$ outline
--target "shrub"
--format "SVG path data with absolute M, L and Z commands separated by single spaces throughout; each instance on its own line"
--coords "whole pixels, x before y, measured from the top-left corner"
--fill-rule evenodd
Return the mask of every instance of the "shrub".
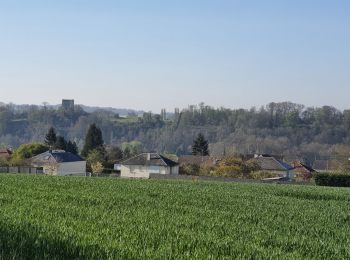
M 248 174 L 254 172 L 260 171 L 261 169 L 261 168 L 258 163 L 254 160 L 249 160 L 245 162 L 244 162 L 242 166 L 242 170 L 244 174 Z
M 310 182 L 313 176 L 313 173 L 307 172 L 303 172 L 305 173 L 295 173 L 295 177 L 294 177 L 297 182 Z
M 8 162 L 10 161 L 4 158 L 0 157 L 0 166 L 9 166 L 10 163 Z
M 91 164 L 92 173 L 96 175 L 99 175 L 101 172 L 102 174 L 102 172 L 104 168 L 101 162 L 96 162 Z
M 229 166 L 225 165 L 221 165 L 215 170 L 214 175 L 214 176 L 238 178 L 242 178 L 243 177 L 243 173 L 240 167 L 236 165 Z
M 214 169 L 213 167 L 205 166 L 201 166 L 199 169 L 199 175 L 202 176 L 212 176 Z
M 50 148 L 46 146 L 46 145 L 38 143 L 32 143 L 28 144 L 22 144 L 14 153 L 10 162 L 11 165 L 16 166 L 22 166 L 28 164 L 27 160 L 31 158 L 32 157 L 45 152 Z
M 185 164 L 180 166 L 180 174 L 187 175 L 211 176 L 216 177 L 220 177 L 243 178 L 250 178 L 249 175 L 251 172 L 260 171 L 260 166 L 256 162 L 252 160 L 248 161 L 245 161 L 240 158 L 232 156 L 228 156 L 221 160 L 218 166 L 213 167 L 206 165 L 202 165 L 200 166 L 196 164 Z
M 314 175 L 316 185 L 321 186 L 344 187 L 350 187 L 350 174 L 338 173 L 320 173 Z
M 183 175 L 198 175 L 200 170 L 200 167 L 198 165 L 194 164 L 185 164 L 180 166 L 179 173 Z
M 257 171 L 261 168 L 260 167 L 254 160 L 245 161 L 240 158 L 230 156 L 225 158 L 220 162 L 220 163 L 216 170 L 214 171 L 214 175 L 217 176 L 225 177 L 242 178 L 249 178 L 249 174 L 252 172 Z

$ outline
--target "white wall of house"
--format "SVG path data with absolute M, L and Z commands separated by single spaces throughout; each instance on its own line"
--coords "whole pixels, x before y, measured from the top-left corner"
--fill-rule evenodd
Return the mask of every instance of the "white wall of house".
M 58 164 L 57 175 L 61 176 L 72 175 L 85 175 L 86 171 L 86 161 L 79 161 L 75 162 L 70 162 L 60 163 Z
M 81 176 L 85 176 L 86 172 L 86 161 L 78 161 L 76 162 L 55 163 L 51 163 L 43 166 L 43 170 L 45 174 L 51 175 L 64 176 L 70 175 Z
M 179 175 L 179 166 L 177 165 L 171 168 L 171 174 L 174 175 Z
M 179 174 L 179 167 L 177 166 L 173 167 L 157 166 L 150 166 L 126 165 L 122 165 L 121 168 L 121 177 L 136 178 L 149 178 L 151 173 L 152 174 L 162 174 L 166 175 L 173 174 Z
M 42 168 L 43 166 L 43 170 L 44 174 L 51 175 L 57 175 L 57 165 L 41 165 Z M 35 166 L 37 167 L 36 164 Z

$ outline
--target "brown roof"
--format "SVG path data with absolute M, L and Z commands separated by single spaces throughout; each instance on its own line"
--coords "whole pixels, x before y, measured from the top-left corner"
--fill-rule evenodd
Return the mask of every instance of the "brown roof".
M 313 167 L 307 165 L 300 162 L 294 162 L 293 165 L 295 169 L 294 170 L 295 172 L 308 173 L 312 173 L 316 172 L 316 170 L 312 168 Z
M 13 152 L 8 149 L 0 149 L 0 156 L 1 158 L 5 158 L 7 159 L 11 157 L 12 153 Z
M 207 156 L 201 156 L 189 155 L 186 155 L 179 157 L 179 164 L 181 165 L 188 164 L 192 164 L 200 166 L 206 165 L 207 166 L 213 167 L 216 166 L 221 159 L 222 158 Z
M 122 165 L 130 165 L 149 166 L 161 166 L 172 167 L 177 165 L 179 164 L 157 153 L 144 153 L 142 154 L 141 154 L 121 162 Z
M 273 171 L 288 171 L 293 170 L 293 167 L 290 165 L 273 157 L 260 157 L 253 159 L 258 163 L 262 170 Z

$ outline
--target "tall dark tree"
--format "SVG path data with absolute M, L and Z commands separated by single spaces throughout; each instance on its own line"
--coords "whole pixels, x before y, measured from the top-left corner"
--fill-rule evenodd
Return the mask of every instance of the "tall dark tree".
M 66 150 L 67 148 L 67 142 L 63 136 L 58 136 L 54 148 L 60 150 Z
M 104 143 L 101 129 L 94 124 L 90 125 L 90 126 L 86 135 L 85 142 L 85 144 L 82 151 L 82 155 L 86 158 L 91 151 L 96 149 L 104 151 Z
M 78 154 L 78 148 L 76 142 L 68 141 L 66 148 L 66 151 L 76 155 Z
M 57 141 L 57 137 L 55 129 L 53 127 L 49 127 L 51 128 L 49 129 L 47 134 L 46 135 L 45 140 L 45 144 L 49 146 L 50 148 L 54 148 L 55 145 Z
M 123 158 L 126 159 L 130 158 L 132 154 L 130 149 L 131 148 L 127 147 L 123 150 Z
M 208 142 L 205 138 L 203 134 L 201 132 L 194 141 L 192 148 L 192 154 L 195 155 L 205 156 L 209 155 Z
M 108 162 L 112 164 L 119 160 L 123 159 L 123 151 L 117 146 L 111 146 L 106 149 L 106 154 Z

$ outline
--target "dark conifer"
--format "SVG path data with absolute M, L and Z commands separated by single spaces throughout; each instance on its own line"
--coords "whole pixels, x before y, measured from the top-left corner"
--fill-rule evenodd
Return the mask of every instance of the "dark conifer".
M 68 141 L 66 149 L 66 151 L 76 155 L 78 154 L 78 148 L 76 142 Z
M 65 150 L 66 152 L 67 146 L 67 142 L 63 136 L 58 136 L 54 148 L 60 150 Z
M 51 128 L 49 129 L 47 134 L 46 135 L 45 140 L 45 144 L 49 146 L 51 149 L 54 148 L 55 145 L 57 141 L 57 137 L 55 129 L 53 127 L 49 127 Z
M 89 128 L 85 139 L 85 143 L 84 147 L 82 151 L 82 155 L 86 158 L 91 151 L 97 149 L 104 151 L 104 143 L 101 129 L 96 126 L 96 124 L 92 124 Z
M 205 156 L 209 155 L 208 142 L 205 138 L 203 134 L 201 132 L 194 141 L 192 148 L 192 154 L 195 155 Z

